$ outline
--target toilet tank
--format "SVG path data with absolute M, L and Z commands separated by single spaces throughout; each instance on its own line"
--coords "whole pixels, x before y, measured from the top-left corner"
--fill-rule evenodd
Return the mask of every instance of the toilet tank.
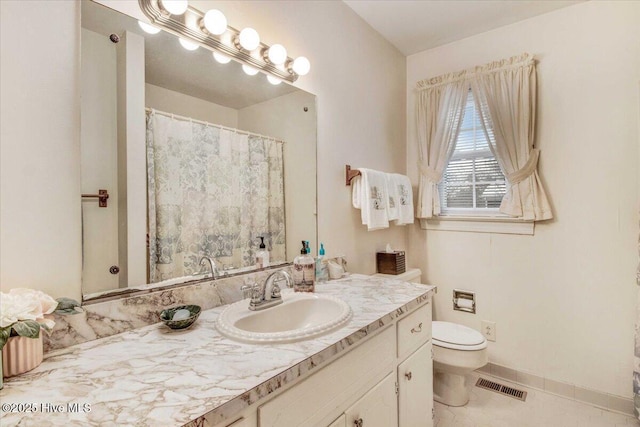
M 421 274 L 421 270 L 416 268 L 408 269 L 404 273 L 396 275 L 384 274 L 378 273 L 371 276 L 375 277 L 384 277 L 396 279 L 404 281 L 418 283 L 422 283 Z

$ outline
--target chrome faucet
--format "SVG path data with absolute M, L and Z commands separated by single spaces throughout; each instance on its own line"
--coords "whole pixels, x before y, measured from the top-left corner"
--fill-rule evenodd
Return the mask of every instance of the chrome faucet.
M 208 262 L 210 269 L 211 276 L 214 280 L 215 279 L 219 276 L 219 271 L 215 263 L 211 257 L 205 256 L 200 259 L 199 265 L 206 265 Z
M 252 289 L 251 298 L 249 309 L 255 311 L 264 309 L 275 306 L 282 303 L 281 288 L 276 282 L 278 281 L 285 280 L 286 286 L 289 287 L 293 287 L 293 282 L 290 274 L 283 270 L 277 270 L 268 276 L 262 286 L 256 286 Z M 283 276 L 277 280 L 276 276 Z

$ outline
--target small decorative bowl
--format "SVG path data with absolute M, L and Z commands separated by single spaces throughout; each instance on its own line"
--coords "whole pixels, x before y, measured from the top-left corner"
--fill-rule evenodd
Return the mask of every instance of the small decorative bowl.
M 196 321 L 199 316 L 201 312 L 201 307 L 197 305 L 183 305 L 170 308 L 163 310 L 160 314 L 160 318 L 168 327 L 172 329 L 177 330 L 185 329 L 191 326 Z M 177 320 L 173 320 L 174 314 L 179 310 L 188 310 L 191 315 L 188 317 Z

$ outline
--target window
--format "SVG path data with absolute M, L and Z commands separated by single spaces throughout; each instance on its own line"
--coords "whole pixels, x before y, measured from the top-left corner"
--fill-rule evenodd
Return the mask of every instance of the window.
M 506 191 L 506 183 L 505 178 L 496 160 L 489 147 L 479 114 L 476 110 L 473 94 L 470 89 L 467 99 L 463 119 L 454 152 L 438 186 L 440 197 L 441 215 L 484 216 L 503 216 L 499 212 L 499 208 Z

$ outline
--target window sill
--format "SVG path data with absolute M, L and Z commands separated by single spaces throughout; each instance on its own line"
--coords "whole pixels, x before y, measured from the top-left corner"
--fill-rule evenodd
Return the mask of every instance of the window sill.
M 421 228 L 427 230 L 490 233 L 506 234 L 529 235 L 534 235 L 534 230 L 535 226 L 533 221 L 525 221 L 517 219 L 496 217 L 475 217 L 453 216 L 440 216 L 436 218 L 426 219 L 420 219 Z

